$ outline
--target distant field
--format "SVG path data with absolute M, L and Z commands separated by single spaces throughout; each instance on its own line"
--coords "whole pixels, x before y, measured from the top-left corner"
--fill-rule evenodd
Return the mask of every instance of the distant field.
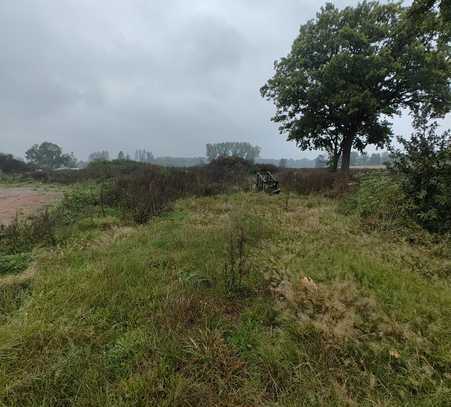
M 8 224 L 14 220 L 17 215 L 22 216 L 27 216 L 45 207 L 54 203 L 61 197 L 61 193 L 55 191 L 51 191 L 29 187 L 10 187 L 0 186 L 0 224 Z

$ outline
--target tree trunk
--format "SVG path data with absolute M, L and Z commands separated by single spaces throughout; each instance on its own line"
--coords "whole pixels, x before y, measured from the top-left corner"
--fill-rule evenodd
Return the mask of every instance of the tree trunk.
M 342 148 L 342 153 L 341 170 L 344 174 L 349 172 L 350 164 L 350 158 L 352 145 L 353 137 L 351 136 L 346 136 L 343 141 Z

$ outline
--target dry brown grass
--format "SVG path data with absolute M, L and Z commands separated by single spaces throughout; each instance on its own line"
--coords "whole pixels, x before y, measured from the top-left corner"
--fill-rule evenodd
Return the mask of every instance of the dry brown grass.
M 300 331 L 312 326 L 320 332 L 327 340 L 342 341 L 349 339 L 356 339 L 364 333 L 363 324 L 367 325 L 371 320 L 380 315 L 374 298 L 363 295 L 352 282 L 337 281 L 330 284 L 316 283 L 309 277 L 303 276 L 292 282 L 288 280 L 281 281 L 278 286 L 273 289 L 274 294 L 278 297 L 279 307 L 287 316 L 296 320 Z

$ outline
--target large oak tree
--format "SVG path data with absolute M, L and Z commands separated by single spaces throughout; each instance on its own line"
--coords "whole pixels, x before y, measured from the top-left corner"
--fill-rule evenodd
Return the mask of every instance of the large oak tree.
M 449 50 L 445 42 L 436 40 L 440 36 L 431 29 L 431 25 L 415 27 L 407 9 L 396 3 L 361 2 L 355 7 L 348 7 L 342 10 L 329 3 L 324 6 L 314 19 L 301 26 L 299 35 L 296 39 L 288 56 L 275 63 L 275 74 L 261 90 L 262 95 L 275 103 L 276 113 L 272 120 L 280 124 L 280 132 L 287 135 L 288 140 L 295 140 L 301 149 L 323 149 L 328 151 L 332 167 L 336 169 L 340 158 L 343 171 L 349 170 L 351 149 L 363 150 L 369 143 L 381 147 L 388 143 L 392 133 L 389 119 L 405 108 L 415 111 L 422 105 L 428 105 L 435 116 L 440 116 L 449 111 L 451 103 Z

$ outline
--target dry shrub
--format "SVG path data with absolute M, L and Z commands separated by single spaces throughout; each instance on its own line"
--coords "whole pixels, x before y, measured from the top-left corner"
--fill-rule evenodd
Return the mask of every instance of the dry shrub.
M 282 190 L 295 192 L 301 194 L 321 193 L 331 197 L 335 197 L 340 196 L 352 190 L 361 175 L 365 171 L 356 170 L 352 171 L 348 174 L 343 174 L 340 172 L 332 172 L 327 169 L 287 169 L 278 173 L 278 178 Z
M 247 177 L 248 171 L 241 161 L 225 162 L 216 160 L 207 166 L 187 169 L 171 168 L 165 168 L 153 166 L 146 166 L 136 171 L 131 175 L 125 175 L 114 178 L 111 187 L 103 195 L 105 205 L 121 208 L 124 214 L 137 223 L 146 223 L 153 217 L 158 215 L 163 211 L 169 208 L 177 199 L 192 196 L 209 196 L 224 193 L 242 188 L 248 181 Z
M 301 329 L 312 327 L 320 332 L 324 338 L 333 342 L 341 342 L 348 339 L 358 339 L 361 333 L 366 331 L 366 325 L 377 323 L 378 314 L 375 301 L 360 294 L 354 284 L 350 282 L 335 282 L 329 285 L 316 283 L 308 277 L 303 277 L 295 282 L 284 280 L 273 290 L 280 300 L 279 305 L 283 313 L 291 319 L 295 319 Z

